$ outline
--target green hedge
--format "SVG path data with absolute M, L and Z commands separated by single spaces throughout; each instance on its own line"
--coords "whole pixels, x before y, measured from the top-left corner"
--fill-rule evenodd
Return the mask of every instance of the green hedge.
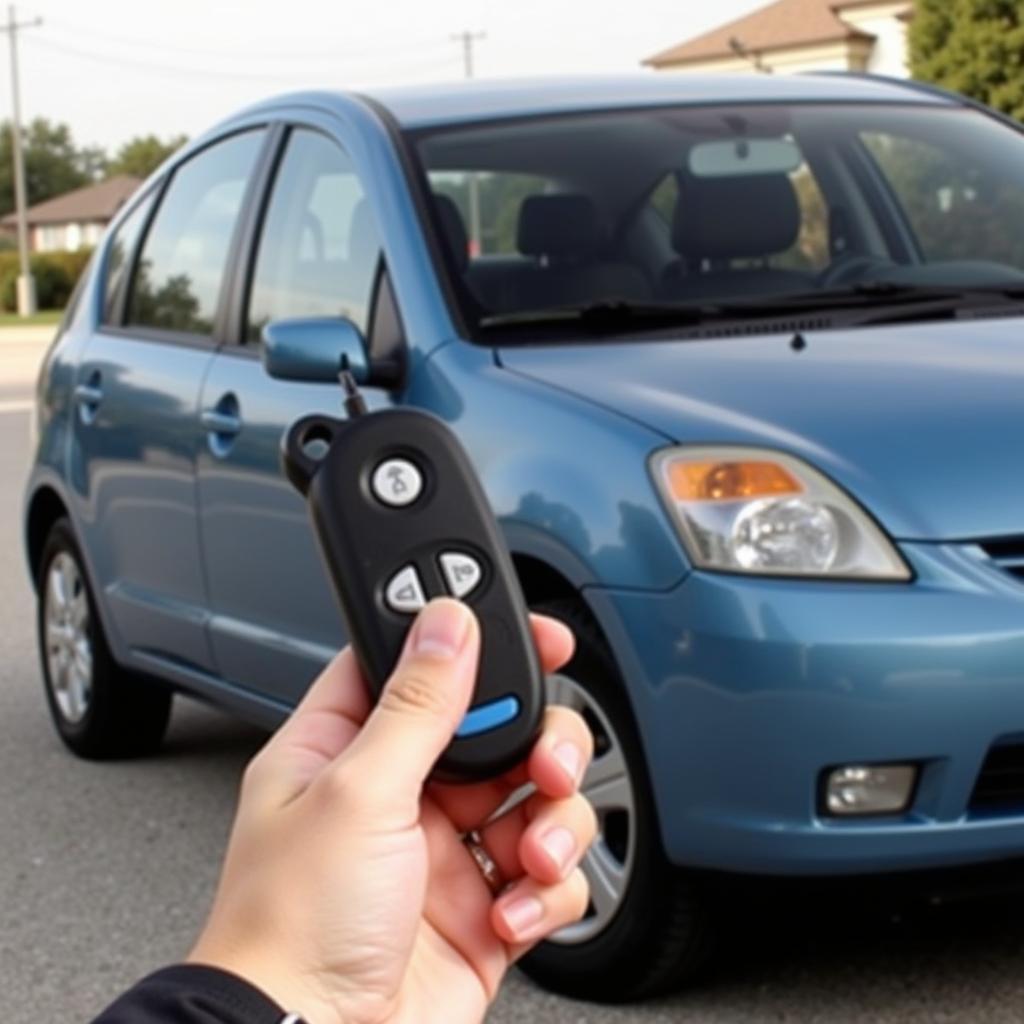
M 92 253 L 91 248 L 72 251 L 62 251 L 32 254 L 30 258 L 31 271 L 35 279 L 38 307 L 42 310 L 63 308 Z M 7 311 L 16 311 L 16 281 L 19 271 L 19 260 L 17 252 L 3 251 L 0 255 L 0 306 Z

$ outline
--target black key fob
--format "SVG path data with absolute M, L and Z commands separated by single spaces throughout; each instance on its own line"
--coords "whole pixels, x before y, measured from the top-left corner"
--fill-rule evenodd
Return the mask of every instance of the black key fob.
M 482 630 L 478 678 L 471 706 L 452 742 L 436 764 L 432 778 L 444 781 L 471 781 L 496 776 L 526 758 L 539 730 L 544 703 L 544 688 L 525 603 L 505 542 L 468 456 L 449 428 L 436 416 L 414 409 L 389 409 L 342 420 L 320 415 L 304 417 L 288 428 L 282 440 L 283 465 L 290 482 L 307 497 L 308 507 L 361 670 L 375 698 L 393 670 L 416 612 L 435 596 L 448 595 L 466 602 L 476 613 Z

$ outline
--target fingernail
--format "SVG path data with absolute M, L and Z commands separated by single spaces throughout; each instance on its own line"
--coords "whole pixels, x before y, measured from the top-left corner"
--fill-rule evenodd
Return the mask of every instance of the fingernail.
M 470 626 L 470 613 L 467 607 L 461 603 L 450 599 L 442 599 L 430 602 L 420 613 L 414 628 L 413 649 L 417 654 L 429 654 L 440 659 L 451 659 L 457 656 L 464 645 Z
M 568 741 L 563 741 L 554 747 L 553 754 L 566 773 L 575 784 L 579 780 L 582 758 L 581 753 L 575 745 Z
M 541 839 L 541 844 L 543 848 L 560 869 L 564 871 L 571 862 L 577 849 L 577 845 L 575 837 L 569 829 L 564 827 L 556 827 L 547 832 Z
M 502 915 L 506 923 L 516 938 L 524 937 L 543 917 L 543 906 L 539 899 L 529 896 L 516 899 L 505 905 L 502 909 Z

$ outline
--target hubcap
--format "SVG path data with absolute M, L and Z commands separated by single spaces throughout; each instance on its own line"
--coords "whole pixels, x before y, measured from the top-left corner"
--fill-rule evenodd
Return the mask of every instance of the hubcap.
M 88 601 L 82 577 L 75 559 L 68 552 L 61 552 L 51 561 L 44 592 L 44 640 L 50 685 L 61 716 L 70 723 L 78 723 L 88 711 L 92 693 L 92 648 L 88 633 Z
M 635 794 L 621 741 L 605 711 L 581 685 L 567 676 L 554 675 L 548 678 L 548 702 L 573 708 L 582 715 L 594 736 L 594 758 L 581 786 L 581 792 L 587 797 L 597 814 L 598 834 L 580 865 L 590 884 L 590 905 L 582 921 L 558 931 L 549 941 L 570 945 L 588 941 L 607 927 L 622 903 L 632 873 L 636 844 L 636 809 Z

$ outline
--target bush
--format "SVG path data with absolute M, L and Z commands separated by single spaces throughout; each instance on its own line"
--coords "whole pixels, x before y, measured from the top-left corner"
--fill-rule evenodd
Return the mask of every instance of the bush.
M 37 302 L 39 309 L 60 309 L 64 307 L 80 275 L 84 269 L 92 253 L 91 249 L 31 254 L 30 267 L 36 283 Z M 7 311 L 16 311 L 16 283 L 20 265 L 17 252 L 0 251 L 0 306 Z

